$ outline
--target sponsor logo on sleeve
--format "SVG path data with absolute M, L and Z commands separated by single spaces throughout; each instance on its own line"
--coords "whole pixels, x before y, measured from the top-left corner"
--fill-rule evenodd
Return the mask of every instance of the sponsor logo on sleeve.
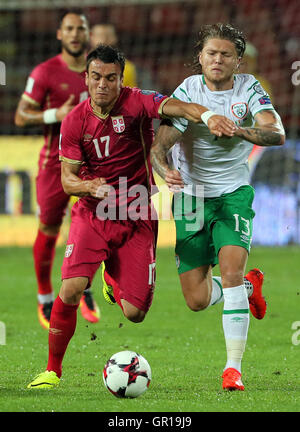
M 255 92 L 260 94 L 265 95 L 266 93 L 262 86 L 259 84 L 255 84 L 253 88 Z
M 258 100 L 261 105 L 270 104 L 271 104 L 271 100 L 270 100 L 269 96 L 266 95 L 262 97 Z
M 153 90 L 141 90 L 141 94 L 145 95 L 149 95 L 154 94 L 157 92 Z
M 153 95 L 153 99 L 155 102 L 159 102 L 164 96 L 163 95 L 159 93 L 155 93 L 154 97 Z
M 150 90 L 141 90 L 141 94 L 146 95 L 153 95 L 153 100 L 156 102 L 158 102 L 165 96 L 161 94 L 156 91 Z

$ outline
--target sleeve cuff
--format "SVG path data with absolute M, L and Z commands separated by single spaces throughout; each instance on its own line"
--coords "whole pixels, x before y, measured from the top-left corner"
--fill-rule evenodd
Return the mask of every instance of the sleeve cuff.
M 61 161 L 66 162 L 70 164 L 76 165 L 80 165 L 84 162 L 82 161 L 80 161 L 67 158 L 61 155 L 59 157 L 60 162 Z
M 167 98 L 163 100 L 159 107 L 158 111 L 158 115 L 159 114 L 161 118 L 169 118 L 169 117 L 163 114 L 163 108 L 167 101 L 168 101 L 172 98 L 168 97 Z
M 22 95 L 22 99 L 23 99 L 32 104 L 38 107 L 40 106 L 40 103 L 36 101 L 27 95 L 28 94 L 23 93 Z

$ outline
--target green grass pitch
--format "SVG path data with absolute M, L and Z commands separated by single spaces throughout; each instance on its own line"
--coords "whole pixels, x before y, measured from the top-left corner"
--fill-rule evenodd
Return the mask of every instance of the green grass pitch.
M 0 345 L 0 412 L 222 412 L 285 412 L 300 411 L 300 337 L 296 333 L 297 320 L 300 328 L 300 300 L 299 267 L 300 249 L 296 247 L 284 248 L 253 248 L 246 268 L 259 267 L 265 272 L 264 292 L 268 303 L 267 316 L 261 321 L 251 318 L 248 341 L 243 363 L 244 392 L 223 392 L 221 388 L 221 376 L 225 361 L 225 349 L 222 326 L 222 303 L 197 314 L 187 309 L 182 296 L 171 248 L 159 249 L 157 259 L 157 282 L 153 304 L 144 322 L 139 324 L 130 323 L 123 318 L 119 307 L 106 304 L 101 294 L 100 272 L 96 277 L 93 286 L 93 293 L 100 307 L 102 316 L 98 324 L 88 324 L 78 312 L 78 322 L 76 332 L 68 347 L 63 366 L 63 378 L 58 389 L 34 391 L 26 389 L 27 383 L 38 373 L 45 369 L 47 361 L 47 332 L 38 325 L 36 309 L 36 287 L 31 248 L 0 248 L 0 274 L 1 286 L 0 319 L 6 325 L 6 345 Z M 152 380 L 149 390 L 138 399 L 117 399 L 106 390 L 102 381 L 102 369 L 107 359 L 114 353 L 126 349 L 134 350 L 145 356 L 152 368 Z M 60 284 L 60 269 L 64 249 L 58 248 L 53 273 L 53 283 L 57 294 Z

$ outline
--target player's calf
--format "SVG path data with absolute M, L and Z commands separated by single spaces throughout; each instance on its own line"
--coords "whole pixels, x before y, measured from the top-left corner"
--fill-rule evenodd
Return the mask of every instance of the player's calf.
M 210 285 L 207 267 L 201 268 L 194 269 L 184 273 L 180 274 L 180 281 L 182 289 L 183 294 L 187 305 L 191 310 L 196 312 L 204 310 L 208 307 L 210 300 Z

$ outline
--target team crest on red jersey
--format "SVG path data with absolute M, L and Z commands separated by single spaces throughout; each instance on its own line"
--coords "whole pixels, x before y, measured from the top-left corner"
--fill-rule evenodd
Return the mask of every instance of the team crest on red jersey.
M 75 244 L 68 244 L 70 245 L 66 245 L 65 256 L 66 258 L 70 257 L 73 251 L 74 245 Z
M 124 132 L 125 128 L 125 124 L 123 116 L 114 116 L 116 117 L 112 117 L 112 122 L 113 128 L 116 133 L 120 133 Z

